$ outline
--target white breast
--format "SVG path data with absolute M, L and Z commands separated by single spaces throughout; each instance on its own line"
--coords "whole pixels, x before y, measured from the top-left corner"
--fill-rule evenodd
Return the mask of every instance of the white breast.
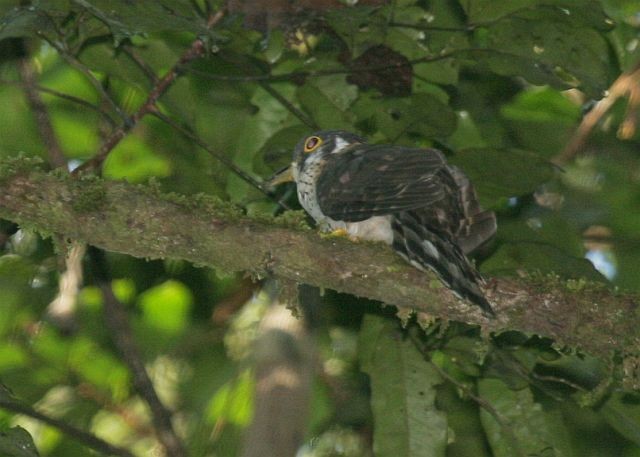
M 325 216 L 322 212 L 317 199 L 316 188 L 317 174 L 322 170 L 322 163 L 320 158 L 308 157 L 303 173 L 297 174 L 297 167 L 293 166 L 294 178 L 297 184 L 297 191 L 299 202 L 305 210 L 316 222 L 321 230 L 326 231 L 331 231 L 339 229 L 345 229 L 350 236 L 360 239 L 374 241 L 381 241 L 392 245 L 393 237 L 393 232 L 391 228 L 391 216 L 375 216 L 360 222 L 351 222 L 337 221 Z

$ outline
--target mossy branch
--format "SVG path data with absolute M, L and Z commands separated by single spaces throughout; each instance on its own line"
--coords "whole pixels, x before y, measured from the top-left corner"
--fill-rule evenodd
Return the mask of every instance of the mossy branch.
M 616 294 L 601 286 L 580 282 L 567 282 L 551 276 L 514 279 L 495 278 L 486 292 L 498 315 L 495 320 L 488 320 L 473 306 L 459 301 L 430 274 L 421 272 L 407 265 L 385 245 L 369 243 L 355 243 L 345 239 L 323 238 L 293 217 L 260 220 L 247 217 L 237 208 L 211 197 L 188 197 L 164 194 L 150 186 L 142 186 L 93 178 L 80 179 L 42 171 L 25 159 L 0 162 L 0 217 L 34 228 L 44 233 L 59 233 L 107 250 L 145 258 L 176 258 L 230 272 L 245 271 L 258 276 L 271 275 L 352 294 L 399 306 L 405 312 L 410 309 L 417 310 L 422 318 L 430 316 L 479 324 L 487 331 L 516 330 L 553 338 L 558 345 L 577 348 L 596 355 L 612 354 L 637 355 L 640 347 L 638 332 L 640 318 L 636 312 L 638 297 Z

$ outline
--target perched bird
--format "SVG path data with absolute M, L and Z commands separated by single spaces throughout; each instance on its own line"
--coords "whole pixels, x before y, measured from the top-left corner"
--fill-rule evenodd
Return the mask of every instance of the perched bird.
M 433 270 L 455 294 L 478 305 L 488 314 L 493 314 L 492 308 L 478 285 L 484 281 L 466 256 L 492 237 L 496 230 L 495 213 L 480 208 L 475 191 L 466 175 L 458 168 L 447 163 L 442 153 L 435 149 L 412 148 L 392 145 L 371 145 L 357 135 L 344 131 L 319 131 L 305 138 L 295 147 L 290 172 L 297 185 L 297 192 L 300 203 L 322 229 L 327 231 L 344 230 L 350 236 L 361 239 L 385 242 L 416 268 Z

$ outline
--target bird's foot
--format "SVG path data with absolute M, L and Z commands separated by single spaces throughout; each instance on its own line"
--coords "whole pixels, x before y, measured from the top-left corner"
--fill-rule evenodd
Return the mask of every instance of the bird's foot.
M 349 235 L 346 229 L 342 228 L 338 228 L 324 233 L 321 235 L 326 238 L 344 237 L 348 237 Z

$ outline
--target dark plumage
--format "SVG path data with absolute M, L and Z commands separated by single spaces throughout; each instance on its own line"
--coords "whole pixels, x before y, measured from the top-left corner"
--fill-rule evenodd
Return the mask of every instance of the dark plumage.
M 292 171 L 298 187 L 298 196 L 302 205 L 323 229 L 344 229 L 352 235 L 361 238 L 385 241 L 414 266 L 433 270 L 456 294 L 477 304 L 486 312 L 494 314 L 479 286 L 483 279 L 466 256 L 493 236 L 496 230 L 495 214 L 490 211 L 483 211 L 478 202 L 474 188 L 461 170 L 448 164 L 440 151 L 389 145 L 368 145 L 363 138 L 348 132 L 338 131 L 320 131 L 298 143 L 294 152 Z

